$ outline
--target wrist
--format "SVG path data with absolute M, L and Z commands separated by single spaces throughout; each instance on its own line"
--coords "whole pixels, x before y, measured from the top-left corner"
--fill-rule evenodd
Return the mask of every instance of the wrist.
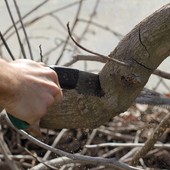
M 14 95 L 14 93 L 16 85 L 16 81 L 13 72 L 14 74 L 14 70 L 11 67 L 10 63 L 4 60 L 0 59 L 0 105 L 3 107 L 5 107 L 5 103 L 9 102 L 8 101 L 8 98 L 13 95 Z

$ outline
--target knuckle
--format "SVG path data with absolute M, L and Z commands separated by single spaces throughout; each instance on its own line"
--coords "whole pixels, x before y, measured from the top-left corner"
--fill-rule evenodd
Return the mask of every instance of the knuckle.
M 50 68 L 49 67 L 47 71 L 46 69 L 47 73 L 47 76 L 53 81 L 57 83 L 58 83 L 58 76 L 56 72 Z
M 50 94 L 47 98 L 47 105 L 46 109 L 49 109 L 47 108 L 50 107 L 54 102 L 54 97 L 51 95 Z M 46 111 L 47 111 L 47 110 L 46 110 Z

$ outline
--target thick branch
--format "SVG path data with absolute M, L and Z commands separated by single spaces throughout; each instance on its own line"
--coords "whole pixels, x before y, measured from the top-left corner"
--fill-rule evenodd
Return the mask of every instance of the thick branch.
M 41 126 L 48 128 L 94 128 L 106 122 L 114 116 L 118 114 L 127 110 L 133 102 L 143 88 L 147 82 L 151 74 L 159 65 L 170 53 L 170 3 L 160 9 L 140 23 L 128 34 L 124 38 L 118 45 L 116 48 L 109 56 L 123 62 L 130 64 L 132 66 L 127 67 L 108 61 L 102 70 L 99 75 L 102 88 L 105 94 L 104 96 L 100 97 L 78 94 L 76 90 L 69 90 L 64 92 L 64 101 L 60 104 L 54 104 L 52 108 L 50 108 L 48 115 L 44 117 L 41 122 Z

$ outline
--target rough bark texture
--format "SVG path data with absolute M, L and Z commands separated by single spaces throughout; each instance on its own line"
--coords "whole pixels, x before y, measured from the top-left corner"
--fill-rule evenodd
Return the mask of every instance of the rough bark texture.
M 51 128 L 94 128 L 99 126 L 103 124 L 116 115 L 127 110 L 140 92 L 143 88 L 147 82 L 151 74 L 159 65 L 170 53 L 170 3 L 157 11 L 137 25 L 130 33 L 126 35 L 118 45 L 112 53 L 111 51 L 110 57 L 118 59 L 131 65 L 129 67 L 123 66 L 116 64 L 111 61 L 107 62 L 104 67 L 101 71 L 99 75 L 100 81 L 102 88 L 105 93 L 103 97 L 88 96 L 76 93 L 76 90 L 69 90 L 64 93 L 64 101 L 60 104 L 55 104 L 49 109 L 49 113 L 42 119 L 41 124 L 42 127 Z

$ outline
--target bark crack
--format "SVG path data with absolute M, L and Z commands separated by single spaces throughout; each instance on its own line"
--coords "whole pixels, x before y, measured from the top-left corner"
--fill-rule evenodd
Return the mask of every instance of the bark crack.
M 139 65 L 145 68 L 146 69 L 151 70 L 149 71 L 153 71 L 151 68 L 147 67 L 143 64 L 137 61 L 136 59 L 132 58 L 133 62 L 134 61 Z
M 150 58 L 150 54 L 145 44 L 142 42 L 141 33 L 140 26 L 139 28 L 139 33 L 138 31 L 139 35 L 139 41 L 144 48 L 147 53 L 149 58 Z M 134 61 L 139 65 L 145 68 L 146 69 L 147 69 L 151 71 L 153 71 L 151 68 L 147 67 L 143 64 L 137 61 L 136 59 L 132 58 L 133 60 Z
M 140 26 L 139 28 L 139 40 L 141 44 L 144 48 L 147 53 L 149 58 L 150 58 L 150 54 L 145 44 L 142 42 L 141 33 Z

